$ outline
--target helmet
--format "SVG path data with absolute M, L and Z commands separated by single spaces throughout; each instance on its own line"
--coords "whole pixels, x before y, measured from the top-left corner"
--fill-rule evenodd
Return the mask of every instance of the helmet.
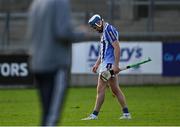
M 98 23 L 101 19 L 102 20 L 101 16 L 97 14 L 93 15 L 89 20 L 88 23 L 91 27 L 98 26 L 97 22 Z

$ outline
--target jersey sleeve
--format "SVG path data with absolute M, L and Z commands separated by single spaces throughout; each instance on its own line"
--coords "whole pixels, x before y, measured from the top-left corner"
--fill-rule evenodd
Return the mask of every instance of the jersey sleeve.
M 112 43 L 119 40 L 119 34 L 117 30 L 111 25 L 110 24 L 107 28 L 106 33 L 106 37 L 107 37 L 109 42 Z

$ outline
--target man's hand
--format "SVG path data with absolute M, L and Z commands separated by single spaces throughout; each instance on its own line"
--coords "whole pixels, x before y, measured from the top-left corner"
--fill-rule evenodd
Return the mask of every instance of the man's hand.
M 120 71 L 120 70 L 119 66 L 117 66 L 113 65 L 112 68 L 112 69 L 114 72 L 114 74 L 118 74 Z
M 99 66 L 96 64 L 92 67 L 92 72 L 95 73 L 97 73 L 97 70 Z

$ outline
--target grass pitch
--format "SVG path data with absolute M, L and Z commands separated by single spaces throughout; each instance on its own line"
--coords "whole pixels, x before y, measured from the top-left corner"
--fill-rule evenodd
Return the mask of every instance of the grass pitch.
M 144 86 L 134 87 L 121 87 L 126 97 L 130 112 L 132 113 L 132 120 L 119 120 L 121 110 L 117 101 L 116 98 L 113 98 L 111 93 L 107 88 L 105 101 L 99 114 L 99 119 L 90 121 L 82 121 L 81 119 L 88 116 L 92 112 L 94 105 L 96 94 L 96 88 L 69 88 L 68 94 L 65 102 L 60 125 L 67 126 L 130 126 L 128 125 L 137 126 L 159 126 L 157 125 L 166 126 L 175 126 L 180 125 L 180 85 L 178 86 L 150 86 L 142 87 Z M 40 125 L 40 112 L 41 114 L 37 93 L 35 89 L 0 89 L 0 126 L 8 125 L 11 126 L 17 125 L 26 126 Z

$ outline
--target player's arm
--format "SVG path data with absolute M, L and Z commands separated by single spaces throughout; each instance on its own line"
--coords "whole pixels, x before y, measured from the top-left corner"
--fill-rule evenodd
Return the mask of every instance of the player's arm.
M 113 67 L 112 67 L 115 74 L 119 73 L 120 69 L 119 67 L 120 53 L 119 38 L 118 40 L 119 36 L 118 32 L 113 26 L 109 26 L 108 25 L 107 30 L 109 37 L 109 41 L 112 45 L 114 49 L 114 53 L 115 61 Z
M 115 60 L 113 69 L 115 74 L 118 73 L 119 73 L 120 70 L 119 66 L 120 56 L 120 49 L 119 42 L 117 39 L 116 41 L 112 43 L 112 45 L 114 49 L 114 54 Z
M 100 56 L 99 56 L 95 64 L 95 65 L 99 66 L 101 62 Z
M 97 60 L 96 61 L 96 62 L 92 68 L 92 72 L 96 73 L 99 66 L 101 62 L 100 55 Z

